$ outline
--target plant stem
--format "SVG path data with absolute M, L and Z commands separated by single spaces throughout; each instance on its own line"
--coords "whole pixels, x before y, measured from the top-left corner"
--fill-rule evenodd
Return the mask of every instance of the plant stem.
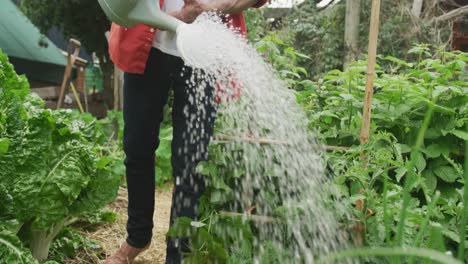
M 31 231 L 30 249 L 33 257 L 40 261 L 47 259 L 48 257 L 50 246 L 53 240 L 58 234 L 66 224 L 69 221 L 65 221 L 58 223 L 49 230 L 45 231 L 41 230 L 37 230 Z
M 350 100 L 348 104 L 348 109 L 349 113 L 348 120 L 348 128 L 352 127 L 351 126 L 352 119 L 353 115 L 352 101 Z M 348 80 L 348 91 L 351 96 L 352 94 L 352 92 L 351 85 L 353 77 L 353 72 L 355 71 L 349 71 Z
M 460 223 L 460 241 L 458 251 L 458 259 L 463 262 L 465 259 L 465 249 L 466 231 L 466 227 L 468 223 L 468 189 L 467 185 L 468 181 L 468 140 L 466 141 L 465 142 L 465 148 L 464 181 L 464 209 L 462 215 L 462 219 Z M 468 131 L 468 124 L 466 130 Z
M 31 237 L 30 246 L 31 252 L 34 258 L 40 261 L 45 261 L 48 257 L 50 246 L 53 238 L 47 235 L 47 231 L 32 231 L 31 233 Z
M 407 213 L 407 209 L 409 205 L 411 188 L 413 177 L 415 173 L 414 169 L 416 160 L 416 154 L 424 143 L 424 136 L 426 131 L 428 127 L 434 111 L 434 104 L 430 104 L 425 116 L 421 129 L 419 131 L 415 145 L 411 153 L 411 157 L 408 166 L 408 173 L 405 178 L 405 182 L 403 192 L 403 203 L 402 210 L 400 216 L 400 220 L 397 227 L 396 241 L 395 245 L 402 246 L 403 242 L 403 237 L 406 217 Z
M 440 192 L 438 190 L 432 202 L 428 205 L 427 213 L 425 218 L 422 223 L 419 231 L 415 239 L 414 244 L 415 247 L 419 247 L 425 233 L 431 217 L 434 210 L 434 208 L 437 203 L 440 196 Z M 409 264 L 413 264 L 415 260 L 411 257 L 409 260 Z
M 386 240 L 386 242 L 390 247 L 392 242 L 391 241 L 390 230 L 390 226 L 388 214 L 388 202 L 387 198 L 388 190 L 388 175 L 386 175 L 384 176 L 383 197 L 383 212 L 385 232 Z
M 428 208 L 428 212 L 425 218 L 420 227 L 420 229 L 418 233 L 414 242 L 414 246 L 417 247 L 419 247 L 427 227 L 430 221 L 431 215 L 432 217 L 432 212 L 434 211 L 434 207 L 435 207 L 440 197 L 440 193 L 441 192 L 437 191 L 435 196 L 431 203 L 429 204 Z

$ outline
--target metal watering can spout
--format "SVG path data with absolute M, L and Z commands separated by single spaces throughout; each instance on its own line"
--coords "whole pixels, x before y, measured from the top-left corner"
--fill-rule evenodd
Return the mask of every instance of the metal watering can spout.
M 160 30 L 165 30 L 175 32 L 179 26 L 185 24 L 181 21 L 167 14 L 160 10 L 159 0 L 97 0 L 105 13 L 112 22 L 125 27 L 132 27 L 138 24 L 144 24 L 157 27 Z

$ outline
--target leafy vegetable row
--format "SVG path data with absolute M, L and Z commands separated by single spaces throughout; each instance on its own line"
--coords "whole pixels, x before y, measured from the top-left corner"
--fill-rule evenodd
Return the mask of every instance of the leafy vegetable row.
M 109 151 L 98 144 L 105 140 L 98 121 L 88 115 L 82 115 L 69 110 L 51 110 L 43 108 L 43 101 L 29 92 L 29 85 L 25 77 L 16 74 L 6 55 L 0 51 L 0 258 L 7 263 L 34 263 L 32 256 L 40 261 L 47 258 L 50 245 L 55 236 L 67 225 L 82 215 L 99 209 L 115 199 L 120 181 L 120 176 L 114 172 L 116 168 L 116 157 L 109 155 Z

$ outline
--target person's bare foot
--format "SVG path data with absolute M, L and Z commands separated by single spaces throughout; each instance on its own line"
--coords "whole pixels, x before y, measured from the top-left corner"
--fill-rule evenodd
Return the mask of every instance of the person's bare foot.
M 136 248 L 131 246 L 126 242 L 124 242 L 120 248 L 119 250 L 118 250 L 104 261 L 104 264 L 131 264 L 135 258 L 149 247 L 149 245 L 143 248 Z

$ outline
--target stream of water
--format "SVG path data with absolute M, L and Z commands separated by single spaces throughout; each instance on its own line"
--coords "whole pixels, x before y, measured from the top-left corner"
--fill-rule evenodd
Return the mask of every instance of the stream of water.
M 208 84 L 222 89 L 223 93 L 217 93 L 222 102 L 219 107 L 223 122 L 222 133 L 232 136 L 236 144 L 226 144 L 226 154 L 238 151 L 239 147 L 244 148 L 242 162 L 231 164 L 233 170 L 239 170 L 245 172 L 234 195 L 239 202 L 232 206 L 231 211 L 244 212 L 252 205 L 256 205 L 255 214 L 265 216 L 277 215 L 280 210 L 287 225 L 259 224 L 257 242 L 259 250 L 255 255 L 256 262 L 261 263 L 265 256 L 261 241 L 272 240 L 276 247 L 287 250 L 291 255 L 290 263 L 314 263 L 319 257 L 347 247 L 347 236 L 337 217 L 348 217 L 345 207 L 334 199 L 334 190 L 325 169 L 323 149 L 307 126 L 307 118 L 303 110 L 297 105 L 294 92 L 288 89 L 285 84 L 249 43 L 241 36 L 230 29 L 214 14 L 203 14 L 193 24 L 180 28 L 178 32 L 178 45 L 187 65 L 204 71 L 198 71 L 199 76 L 205 76 L 203 81 L 193 81 L 192 85 L 199 93 L 203 93 L 204 89 L 196 89 Z M 261 142 L 246 142 L 245 138 L 252 139 L 269 139 L 271 144 L 261 144 Z M 272 202 L 264 190 L 273 191 L 276 200 Z M 198 94 L 196 98 L 203 98 L 203 94 Z

